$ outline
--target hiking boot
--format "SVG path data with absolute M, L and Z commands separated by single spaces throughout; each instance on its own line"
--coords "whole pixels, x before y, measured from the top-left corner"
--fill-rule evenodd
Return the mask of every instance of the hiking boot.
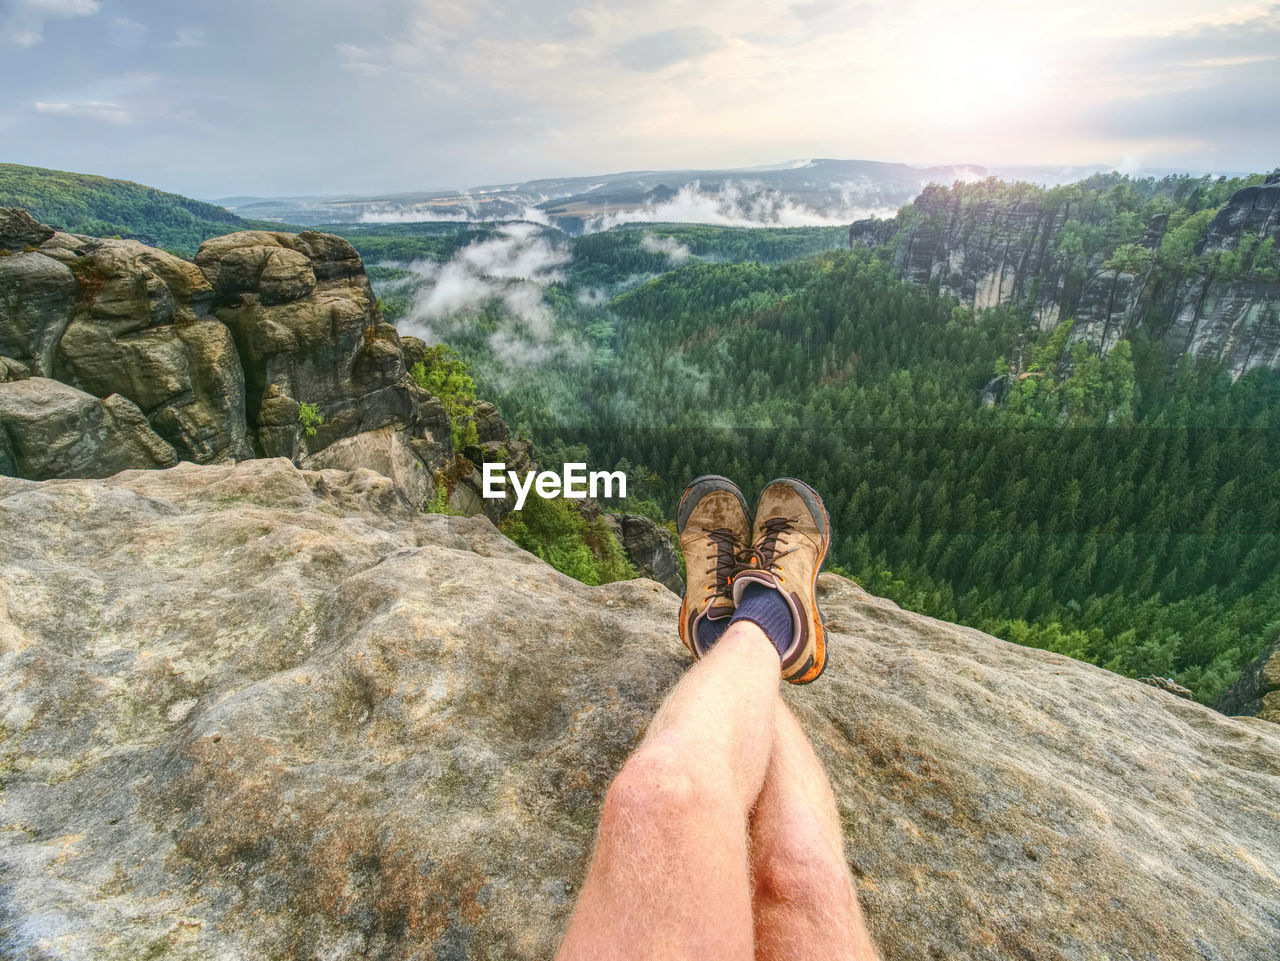
M 782 678 L 792 683 L 801 684 L 815 680 L 825 668 L 824 633 L 815 595 L 816 578 L 830 541 L 830 521 L 820 496 L 810 486 L 794 479 L 786 478 L 773 481 L 761 492 L 756 508 L 750 548 L 742 555 L 745 563 L 732 579 L 732 599 L 735 607 L 749 583 L 758 583 L 777 589 L 792 611 L 793 633 L 790 643 L 782 653 Z
M 747 546 L 750 530 L 746 502 L 739 488 L 726 478 L 714 474 L 696 478 L 685 490 L 678 509 L 677 528 L 686 567 L 686 590 L 680 614 L 680 638 L 698 659 L 707 653 L 699 638 L 699 626 L 704 619 L 728 621 L 734 612 L 731 578 L 739 562 L 739 553 Z

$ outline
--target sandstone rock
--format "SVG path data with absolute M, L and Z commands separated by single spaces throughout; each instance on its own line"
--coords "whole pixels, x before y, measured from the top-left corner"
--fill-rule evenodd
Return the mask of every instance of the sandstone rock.
M 19 208 L 0 208 L 0 249 L 15 251 L 34 246 L 38 246 L 54 234 L 54 229 L 38 222 L 26 210 Z
M 484 498 L 483 465 L 487 463 L 504 464 L 504 471 L 514 471 L 520 475 L 537 470 L 531 442 L 525 441 L 500 441 L 492 440 L 465 447 L 452 473 L 456 479 L 444 478 L 448 492 L 448 509 L 464 516 L 484 515 L 497 525 L 516 508 L 517 496 L 512 484 L 505 483 L 503 498 Z M 509 434 L 504 424 L 496 431 L 491 421 L 487 429 L 492 432 Z M 486 405 L 483 401 L 476 409 Z
M 257 434 L 259 450 L 265 458 L 283 457 L 296 462 L 301 450 L 302 426 L 299 418 L 300 403 L 289 396 L 275 384 L 270 384 L 262 397 L 257 420 L 258 425 Z
M 128 957 L 275 958 L 546 958 L 552 955 L 588 859 L 604 790 L 688 659 L 673 629 L 680 601 L 649 580 L 585 588 L 517 549 L 482 519 L 413 514 L 388 480 L 370 472 L 299 472 L 283 459 L 121 474 L 107 481 L 0 481 L 0 869 L 6 882 L 0 954 L 17 959 Z M 1280 730 L 1231 718 L 1103 670 L 902 611 L 835 576 L 820 577 L 832 662 L 817 685 L 787 691 L 832 776 L 867 921 L 886 961 L 929 958 L 1275 961 L 1280 955 L 1277 883 Z
M 1034 325 L 1045 332 L 1064 319 L 1074 317 L 1073 340 L 1084 340 L 1103 353 L 1144 324 L 1158 322 L 1155 332 L 1175 355 L 1184 353 L 1223 364 L 1237 377 L 1256 366 L 1280 369 L 1280 284 L 1190 274 L 1176 283 L 1162 283 L 1151 269 L 1137 275 L 1108 269 L 1101 254 L 1085 262 L 1074 262 L 1060 249 L 1060 234 L 1071 212 L 1070 200 L 1058 201 L 1034 188 L 1015 188 L 1012 199 L 971 193 L 966 200 L 947 188 L 929 186 L 914 203 L 898 237 L 894 265 L 900 277 L 922 285 L 933 284 L 974 310 L 1008 303 L 1030 310 Z M 1197 252 L 1235 249 L 1246 232 L 1280 240 L 1280 181 L 1243 189 L 1216 215 L 1197 244 Z M 1148 225 L 1139 244 L 1157 251 L 1168 225 L 1168 216 L 1158 215 Z M 880 239 L 856 223 L 851 231 L 851 245 Z
M 1255 233 L 1263 240 L 1269 238 L 1280 240 L 1280 182 L 1270 179 L 1262 185 L 1247 187 L 1234 194 L 1228 203 L 1215 216 L 1197 246 L 1197 254 L 1208 250 L 1233 250 L 1238 246 L 1242 235 L 1247 231 Z
M 7 436 L 8 458 L 16 475 L 38 479 L 61 477 L 105 477 L 130 468 L 170 467 L 176 460 L 173 448 L 152 431 L 145 417 L 132 402 L 115 394 L 101 400 L 58 381 L 35 377 L 0 385 L 0 428 Z
M 417 364 L 425 361 L 429 348 L 425 341 L 411 335 L 401 335 L 401 342 L 406 369 L 410 369 Z
M 1223 280 L 1196 275 L 1179 285 L 1170 326 L 1164 337 L 1165 345 L 1175 353 L 1187 353 L 1221 362 L 1237 377 L 1256 367 L 1280 368 L 1280 287 L 1274 284 L 1245 280 Z
M 442 401 L 433 396 L 428 396 L 418 405 L 417 430 L 418 436 L 410 441 L 410 445 L 429 472 L 435 473 L 442 469 L 451 459 L 454 453 L 451 436 L 451 423 Z
M 1218 710 L 1230 715 L 1253 715 L 1280 722 L 1280 636 L 1268 648 L 1246 667 L 1241 676 L 1223 695 L 1216 706 Z
M 13 477 L 18 475 L 18 467 L 7 432 L 2 421 L 0 421 L 0 476 Z
M 93 241 L 82 243 L 71 263 L 80 291 L 73 318 L 61 336 L 56 355 L 55 375 L 61 380 L 101 397 L 114 393 L 127 397 L 146 413 L 153 429 L 174 447 L 181 458 L 203 462 L 250 457 L 245 418 L 243 375 L 229 330 L 208 316 L 213 290 L 194 264 L 134 241 Z
M 856 221 L 850 226 L 849 242 L 850 248 L 863 247 L 875 247 L 890 242 L 899 228 L 895 219 L 868 218 Z
M 1120 340 L 1128 336 L 1145 312 L 1146 305 L 1143 298 L 1150 269 L 1139 274 L 1111 269 L 1102 269 L 1094 272 L 1085 283 L 1075 309 L 1076 321 L 1072 329 L 1071 342 L 1083 340 L 1104 353 L 1108 351 Z
M 428 397 L 408 379 L 395 328 L 381 323 L 375 299 L 357 253 L 344 239 L 308 231 L 299 235 L 251 230 L 208 240 L 200 248 L 195 261 L 212 283 L 216 316 L 231 329 L 244 369 L 249 423 L 256 424 L 266 391 L 273 385 L 299 402 L 317 405 L 325 421 L 305 445 L 315 452 L 339 439 L 383 427 L 414 425 L 420 403 Z M 266 452 L 260 436 L 258 450 Z
M 487 401 L 479 401 L 474 407 L 474 419 L 480 443 L 504 443 L 510 440 L 510 430 L 503 420 L 495 405 Z
M 26 365 L 8 357 L 0 356 L 0 384 L 25 379 L 32 375 L 31 371 Z
M 619 540 L 628 560 L 642 576 L 659 582 L 678 595 L 683 595 L 684 587 L 678 556 L 669 531 L 643 515 L 624 513 L 603 515 Z
M 943 292 L 952 294 L 964 305 L 976 310 L 1008 303 L 1026 304 L 1042 328 L 1051 328 L 1064 316 L 1062 299 L 1073 304 L 1076 291 L 1054 291 L 1055 281 L 1065 279 L 1066 266 L 1056 254 L 1056 236 L 1066 219 L 1066 210 L 1049 206 L 1037 189 L 1029 188 L 1014 201 L 992 200 L 963 207 L 957 195 L 943 187 L 927 187 L 912 205 L 918 217 L 900 240 L 894 264 L 901 277 L 923 285 L 935 282 Z
M 210 464 L 260 455 L 298 458 L 342 439 L 387 427 L 403 433 L 407 447 L 429 475 L 442 470 L 452 455 L 449 418 L 439 401 L 415 386 L 407 374 L 402 343 L 393 325 L 382 323 L 359 256 L 345 240 L 313 232 L 294 234 L 254 231 L 217 238 L 202 246 L 197 265 L 134 241 L 102 240 L 35 228 L 20 210 L 0 217 L 4 237 L 40 242 L 39 250 L 0 256 L 0 355 L 6 358 L 0 382 L 19 378 L 24 369 L 102 398 L 118 395 L 131 401 L 181 459 Z M 317 406 L 324 421 L 310 437 L 297 424 L 300 401 Z M 487 433 L 505 437 L 505 429 L 491 407 Z M 72 472 L 47 461 L 42 476 Z M 426 345 L 414 340 L 415 358 L 425 357 Z
M 72 318 L 73 309 L 79 290 L 75 277 L 67 266 L 39 252 L 23 252 L 0 258 L 0 353 L 20 361 L 46 378 L 53 375 L 55 348 Z
M 412 447 L 412 438 L 406 430 L 384 427 L 339 440 L 302 460 L 302 466 L 308 470 L 330 469 L 353 470 L 362 468 L 372 470 L 391 480 L 410 508 L 419 511 L 435 494 L 435 479 Z

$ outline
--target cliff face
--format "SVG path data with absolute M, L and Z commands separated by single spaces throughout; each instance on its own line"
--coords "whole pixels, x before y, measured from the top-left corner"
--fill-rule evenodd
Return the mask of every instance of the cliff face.
M 485 520 L 408 511 L 390 481 L 370 471 L 302 471 L 283 459 L 121 473 L 107 480 L 0 481 L 0 956 L 28 961 L 111 958 L 550 958 L 586 868 L 604 790 L 689 660 L 674 631 L 680 600 L 650 580 L 586 588 L 518 549 Z M 786 691 L 831 775 L 868 924 L 886 960 L 1069 958 L 1278 961 L 1280 727 L 1253 719 L 1236 719 L 1086 664 L 908 613 L 829 573 L 819 578 L 832 662 L 817 685 Z
M 1211 276 L 1200 275 L 1185 278 L 1178 288 L 1172 309 L 1173 321 L 1166 339 L 1170 346 L 1196 355 L 1222 358 L 1236 375 L 1259 365 L 1280 369 L 1280 284 L 1241 280 L 1223 280 Z M 1197 246 L 1197 253 L 1237 251 L 1244 237 L 1251 235 L 1280 244 L 1280 175 L 1272 175 L 1264 185 L 1244 189 L 1231 198 L 1231 202 L 1216 215 Z
M 979 194 L 930 186 L 900 219 L 894 265 L 901 277 L 922 285 L 933 283 L 975 311 L 1007 303 L 1030 311 L 1034 323 L 1043 331 L 1070 317 L 1076 319 L 1072 340 L 1084 339 L 1103 352 L 1144 325 L 1176 355 L 1184 353 L 1225 364 L 1235 376 L 1260 365 L 1280 369 L 1280 282 L 1244 278 L 1196 266 L 1172 277 L 1154 267 L 1167 227 L 1167 216 L 1156 216 L 1136 244 L 1153 255 L 1128 264 L 1112 264 L 1100 253 L 1086 258 L 1064 238 L 1064 226 L 1077 214 L 1070 199 L 1065 200 L 1028 185 L 1020 185 L 987 200 Z M 1238 191 L 1206 228 L 1196 244 L 1197 255 L 1235 252 L 1246 237 L 1280 244 L 1280 175 L 1273 175 L 1265 184 Z M 875 228 L 854 224 L 850 244 L 864 244 L 880 239 Z

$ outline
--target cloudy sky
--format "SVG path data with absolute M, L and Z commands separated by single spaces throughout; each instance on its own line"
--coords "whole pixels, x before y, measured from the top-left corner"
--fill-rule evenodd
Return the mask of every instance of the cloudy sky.
M 919 163 L 1084 164 L 1205 170 L 1266 170 L 1280 164 L 1280 3 L 1224 3 L 1219 0 L 1079 0 L 1055 5 L 1006 0 L 810 0 L 747 3 L 728 0 L 230 0 L 0 0 L 0 161 L 106 174 L 205 198 L 244 194 L 371 193 L 431 189 L 646 168 L 747 166 L 812 156 Z

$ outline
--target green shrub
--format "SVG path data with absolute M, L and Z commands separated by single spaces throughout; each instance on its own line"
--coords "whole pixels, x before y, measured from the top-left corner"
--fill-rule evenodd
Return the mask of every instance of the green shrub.
M 588 585 L 597 585 L 636 577 L 637 573 L 627 561 L 621 545 L 602 517 L 589 522 L 565 500 L 530 497 L 522 510 L 511 513 L 500 525 L 500 530 L 518 545 L 546 561 L 558 570 Z
M 444 514 L 451 513 L 448 504 L 449 495 L 447 487 L 444 483 L 439 483 L 432 498 L 424 504 L 423 511 L 427 513 Z
M 1126 243 L 1116 248 L 1113 254 L 1103 265 L 1103 269 L 1116 270 L 1129 273 L 1138 273 L 1147 268 L 1153 259 L 1152 251 L 1138 244 L 1132 243 Z
M 474 420 L 473 411 L 476 400 L 475 386 L 468 364 L 447 345 L 441 344 L 429 348 L 424 360 L 413 365 L 409 373 L 416 385 L 440 399 L 450 419 L 452 440 L 455 450 L 478 442 L 478 435 Z
M 305 436 L 310 437 L 315 435 L 318 428 L 325 422 L 317 404 L 299 403 L 298 419 L 304 430 Z

